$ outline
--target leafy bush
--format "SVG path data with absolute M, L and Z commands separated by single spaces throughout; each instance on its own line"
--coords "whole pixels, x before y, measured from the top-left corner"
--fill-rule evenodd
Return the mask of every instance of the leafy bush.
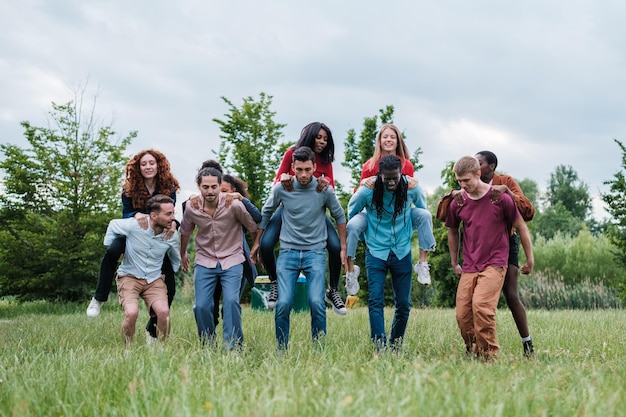
M 582 229 L 575 238 L 559 234 L 549 240 L 539 236 L 534 239 L 533 248 L 535 263 L 535 271 L 552 280 L 562 280 L 565 285 L 572 286 L 588 282 L 592 284 L 601 284 L 614 290 L 620 297 L 622 301 L 626 301 L 626 275 L 615 255 L 617 250 L 605 235 L 594 236 L 586 229 Z M 523 250 L 520 254 L 520 265 L 522 262 Z

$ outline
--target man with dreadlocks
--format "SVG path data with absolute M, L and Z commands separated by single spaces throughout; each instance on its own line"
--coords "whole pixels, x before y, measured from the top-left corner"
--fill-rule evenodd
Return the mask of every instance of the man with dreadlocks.
M 408 180 L 402 173 L 402 162 L 397 155 L 384 155 L 379 162 L 379 169 L 373 189 L 361 186 L 352 197 L 348 205 L 348 217 L 352 218 L 366 208 L 367 218 L 367 230 L 365 234 L 366 249 L 366 268 L 369 291 L 368 303 L 371 339 L 379 351 L 387 348 L 384 318 L 384 284 L 387 273 L 390 271 L 394 295 L 395 312 L 390 335 L 390 347 L 395 350 L 400 350 L 411 308 L 410 299 L 412 283 L 411 244 L 412 227 L 411 212 L 411 202 L 417 207 L 424 207 L 426 203 L 425 195 L 419 186 L 408 190 Z

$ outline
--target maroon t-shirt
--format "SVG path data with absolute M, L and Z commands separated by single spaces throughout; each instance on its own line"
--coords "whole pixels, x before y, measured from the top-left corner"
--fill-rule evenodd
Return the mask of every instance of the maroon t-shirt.
M 477 200 L 472 200 L 465 191 L 462 191 L 464 202 L 462 206 L 458 205 L 454 199 L 451 203 L 448 212 L 445 225 L 450 228 L 457 228 L 463 223 L 463 238 L 462 247 L 463 263 L 462 268 L 463 272 L 479 272 L 485 270 L 488 266 L 503 267 L 508 267 L 509 243 L 509 236 L 512 225 L 519 213 L 511 197 L 507 194 L 502 194 L 497 202 L 491 202 L 492 188 L 484 196 Z

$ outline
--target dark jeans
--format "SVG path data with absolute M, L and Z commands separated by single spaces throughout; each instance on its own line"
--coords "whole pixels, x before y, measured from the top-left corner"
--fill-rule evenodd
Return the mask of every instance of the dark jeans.
M 94 295 L 95 299 L 102 302 L 107 301 L 109 294 L 116 272 L 119 258 L 125 251 L 126 238 L 122 237 L 117 237 L 106 250 L 101 262 L 96 291 Z M 175 274 L 168 256 L 166 255 L 163 262 L 162 271 L 165 277 L 165 282 L 168 292 L 168 305 L 172 305 L 171 304 L 176 292 Z M 156 337 L 156 317 L 150 317 L 146 328 L 153 337 Z
M 274 254 L 274 248 L 279 241 L 281 226 L 282 228 L 282 220 L 281 213 L 284 207 L 280 206 L 275 212 L 266 227 L 260 241 L 260 253 L 261 259 L 271 281 L 276 281 L 276 260 Z M 338 289 L 339 279 L 341 271 L 341 257 L 340 253 L 341 249 L 339 237 L 333 224 L 328 217 L 326 217 L 327 239 L 327 247 L 330 279 L 329 280 L 330 288 Z
M 368 303 L 370 326 L 371 331 L 370 336 L 377 348 L 382 349 L 387 346 L 384 317 L 384 285 L 388 272 L 390 272 L 394 298 L 395 310 L 391 328 L 390 347 L 397 349 L 401 347 L 409 317 L 411 304 L 410 300 L 412 283 L 412 275 L 411 252 L 402 259 L 398 259 L 394 252 L 390 252 L 387 260 L 382 260 L 372 255 L 369 250 L 366 250 L 366 267 L 369 292 Z

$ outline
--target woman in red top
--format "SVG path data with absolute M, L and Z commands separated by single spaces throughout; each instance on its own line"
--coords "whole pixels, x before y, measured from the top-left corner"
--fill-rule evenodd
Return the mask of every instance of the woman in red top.
M 318 180 L 318 192 L 329 185 L 334 188 L 334 178 L 332 164 L 334 157 L 334 142 L 331 131 L 323 122 L 313 122 L 303 128 L 299 139 L 295 145 L 286 151 L 276 175 L 275 183 L 280 182 L 287 191 L 292 191 L 292 177 L 294 173 L 292 169 L 292 155 L 294 150 L 302 146 L 307 146 L 315 152 L 316 169 L 314 175 Z M 263 234 L 260 241 L 260 255 L 270 280 L 270 296 L 268 300 L 268 307 L 275 308 L 278 295 L 276 277 L 276 262 L 274 252 L 274 248 L 279 240 L 280 231 L 282 224 L 281 213 L 283 207 L 279 207 L 274 213 Z M 335 313 L 342 315 L 346 314 L 345 305 L 337 289 L 341 270 L 341 264 L 340 253 L 341 249 L 338 234 L 332 222 L 327 217 L 326 221 L 327 233 L 327 247 L 329 262 L 330 288 L 326 292 L 326 301 L 332 305 Z
M 402 174 L 412 178 L 414 174 L 414 168 L 410 158 L 409 150 L 403 139 L 401 134 L 396 126 L 391 124 L 384 124 L 380 129 L 376 138 L 375 148 L 373 157 L 367 160 L 363 166 L 361 175 L 360 182 L 371 177 L 375 177 L 378 173 L 378 164 L 382 156 L 395 154 L 400 158 L 403 164 L 402 169 Z
M 413 179 L 414 169 L 408 149 L 398 128 L 392 124 L 385 124 L 380 127 L 376 139 L 374 155 L 363 165 L 360 184 L 372 188 L 378 171 L 378 164 L 383 155 L 397 155 L 402 161 L 402 174 L 409 178 L 409 188 L 417 187 L 417 181 Z M 418 235 L 420 251 L 420 261 L 416 264 L 414 269 L 418 274 L 418 282 L 426 285 L 430 284 L 429 266 L 427 262 L 428 251 L 433 251 L 435 247 L 435 242 L 432 230 L 432 214 L 424 207 L 412 207 L 411 212 L 413 228 L 418 230 Z M 347 254 L 346 287 L 348 294 L 353 295 L 357 293 L 359 288 L 358 279 L 360 268 L 354 264 L 357 244 L 367 228 L 366 214 L 362 212 L 350 219 L 347 226 Z

